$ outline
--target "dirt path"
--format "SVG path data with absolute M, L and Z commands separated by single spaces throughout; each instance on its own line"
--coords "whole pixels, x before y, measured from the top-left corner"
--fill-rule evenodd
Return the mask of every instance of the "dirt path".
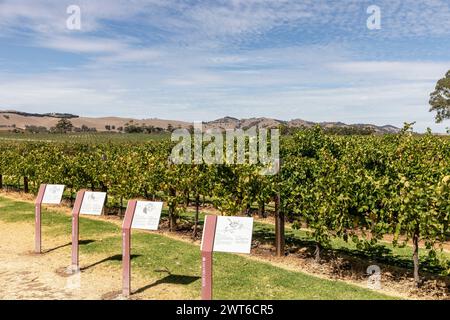
M 45 238 L 44 254 L 37 255 L 32 252 L 33 244 L 33 235 L 34 231 L 31 225 L 19 223 L 8 223 L 0 222 L 0 284 L 0 299 L 123 299 L 120 295 L 121 283 L 121 272 L 120 268 L 100 264 L 82 271 L 79 275 L 71 276 L 67 275 L 65 271 L 70 262 L 71 253 L 70 239 L 60 238 L 53 239 Z M 131 299 L 181 299 L 186 297 L 182 289 L 170 284 L 159 284 L 148 290 L 132 295 Z M 132 284 L 136 289 L 145 287 L 155 283 L 158 279 L 134 275 Z M 106 257 L 90 255 L 79 257 L 83 262 L 81 267 L 92 265 Z
M 67 279 L 56 276 L 54 270 L 56 269 L 54 263 L 56 255 L 59 259 L 62 254 L 56 251 L 39 256 L 32 253 L 30 250 L 33 244 L 29 241 L 24 241 L 24 235 L 34 234 L 32 228 L 23 224 L 14 224 L 14 233 L 10 225 L 0 222 L 0 281 L 2 285 L 0 288 L 0 299 L 68 299 L 77 298 L 72 290 L 66 290 Z

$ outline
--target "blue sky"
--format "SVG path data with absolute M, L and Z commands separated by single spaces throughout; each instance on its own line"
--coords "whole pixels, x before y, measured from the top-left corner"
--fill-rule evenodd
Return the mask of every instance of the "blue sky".
M 32 112 L 66 112 L 89 116 L 121 116 L 141 118 L 153 117 L 194 121 L 209 120 L 225 116 L 244 117 L 271 117 L 287 120 L 298 118 L 314 121 L 340 121 L 348 123 L 401 124 L 416 121 L 416 130 L 422 131 L 429 127 L 438 132 L 444 132 L 449 123 L 434 124 L 434 115 L 428 112 L 428 98 L 436 83 L 450 68 L 450 0 L 404 0 L 376 1 L 354 0 L 310 0 L 306 1 L 262 0 L 195 1 L 191 0 L 103 0 L 93 1 L 69 0 L 0 0 L 0 109 L 15 109 Z M 81 10 L 81 30 L 69 30 L 66 26 L 68 5 L 78 5 Z M 369 30 L 366 25 L 369 5 L 377 5 L 381 10 L 381 30 Z

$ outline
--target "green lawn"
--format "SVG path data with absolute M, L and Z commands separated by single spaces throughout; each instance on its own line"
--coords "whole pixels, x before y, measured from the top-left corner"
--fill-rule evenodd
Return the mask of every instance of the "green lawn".
M 221 253 L 215 253 L 214 258 L 214 298 L 219 299 L 391 299 L 393 298 L 366 289 L 341 282 L 321 279 L 298 272 L 288 271 L 271 265 L 267 263 L 257 262 L 238 255 Z M 198 299 L 200 291 L 200 252 L 198 246 L 169 238 L 155 233 L 139 232 L 134 232 L 132 239 L 132 252 L 135 256 L 132 260 L 133 272 L 144 274 L 158 280 L 159 283 L 173 283 L 182 287 L 186 293 L 186 299 Z M 80 240 L 97 240 L 80 246 L 81 255 L 99 254 L 110 256 L 102 263 L 109 264 L 120 272 L 121 237 L 120 228 L 111 222 L 93 220 L 81 217 L 80 222 Z M 32 203 L 19 202 L 0 197 L 0 220 L 10 223 L 23 222 L 34 224 L 34 207 Z M 65 235 L 70 240 L 71 217 L 60 213 L 43 210 L 43 219 L 44 237 Z M 170 275 L 160 271 L 165 269 L 170 271 Z

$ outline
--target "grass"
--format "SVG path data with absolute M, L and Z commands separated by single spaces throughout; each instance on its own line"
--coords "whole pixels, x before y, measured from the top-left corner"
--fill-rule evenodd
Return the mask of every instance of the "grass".
M 261 262 L 254 261 L 239 255 L 223 253 L 214 253 L 214 298 L 220 299 L 394 299 L 388 296 L 343 282 L 326 280 L 304 274 L 300 272 L 289 271 Z M 134 274 L 143 274 L 157 280 L 156 282 L 138 290 L 151 290 L 151 287 L 160 283 L 170 283 L 182 287 L 184 298 L 189 299 L 199 299 L 201 282 L 200 253 L 198 246 L 169 238 L 159 234 L 135 231 L 132 236 L 132 266 Z M 85 255 L 103 255 L 109 257 L 87 267 L 92 268 L 101 263 L 107 264 L 119 272 L 121 267 L 121 237 L 120 228 L 111 222 L 94 220 L 80 217 L 80 240 L 92 239 L 96 240 L 80 246 L 80 254 Z M 14 201 L 0 197 L 0 220 L 9 223 L 34 223 L 33 204 L 26 202 Z M 44 231 L 44 237 L 64 235 L 70 240 L 70 231 L 71 217 L 60 213 L 43 209 L 42 220 Z
M 350 240 L 347 242 L 340 238 L 331 238 L 330 243 L 326 250 L 335 254 L 340 255 L 344 254 L 350 256 L 358 257 L 363 259 L 375 261 L 379 263 L 385 263 L 389 265 L 406 268 L 412 270 L 413 266 L 412 256 L 413 250 L 411 246 L 394 246 L 390 243 L 381 241 L 377 244 L 367 249 L 361 249 L 357 248 L 356 244 Z M 299 248 L 304 247 L 310 248 L 311 253 L 315 249 L 315 245 L 310 232 L 286 227 L 285 231 L 286 245 Z M 260 222 L 254 222 L 253 238 L 264 244 L 273 244 L 275 240 L 275 228 L 272 224 Z M 428 254 L 429 250 L 424 249 L 420 249 L 420 256 L 421 270 L 435 274 L 444 275 L 448 268 L 429 259 Z M 181 214 L 182 218 L 192 222 L 194 221 L 194 212 L 189 211 Z M 450 252 L 442 252 L 441 257 L 450 261 Z M 205 213 L 199 213 L 199 224 L 203 224 L 204 217 Z

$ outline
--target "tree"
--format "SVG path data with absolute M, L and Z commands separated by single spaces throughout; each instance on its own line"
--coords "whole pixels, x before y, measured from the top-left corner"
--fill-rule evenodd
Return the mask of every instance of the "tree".
M 48 132 L 47 128 L 43 126 L 27 125 L 25 129 L 26 132 L 33 133 L 44 133 Z
M 73 128 L 73 124 L 67 119 L 64 118 L 60 119 L 56 125 L 56 126 L 51 128 L 51 132 L 58 133 L 64 133 L 71 132 Z
M 133 124 L 126 124 L 124 129 L 125 133 L 142 133 L 144 132 L 144 128 Z
M 437 113 L 435 117 L 437 123 L 441 122 L 445 119 L 450 119 L 450 71 L 448 71 L 445 77 L 438 81 L 434 92 L 431 93 L 429 102 L 431 106 L 429 112 L 436 111 Z

